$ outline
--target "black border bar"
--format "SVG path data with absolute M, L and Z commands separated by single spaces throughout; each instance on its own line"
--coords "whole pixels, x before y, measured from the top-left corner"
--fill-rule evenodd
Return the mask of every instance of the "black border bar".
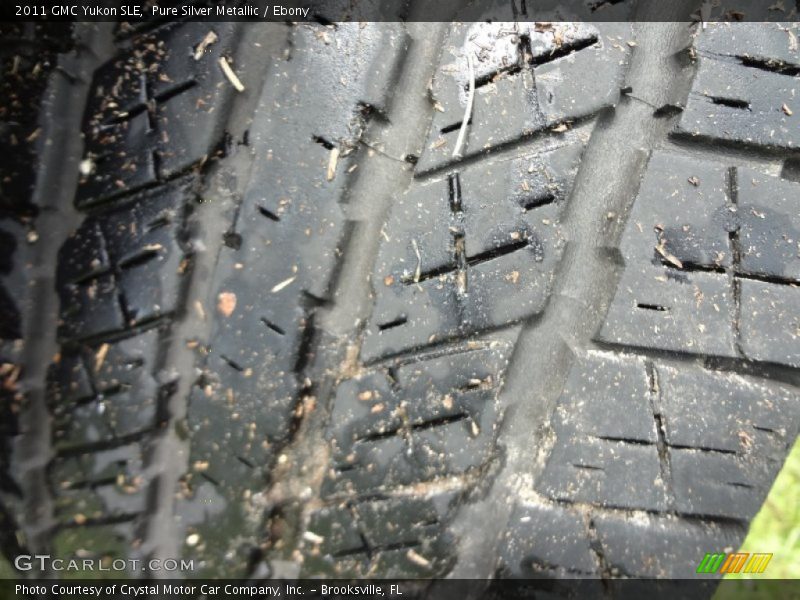
M 471 580 L 327 580 L 319 579 L 291 580 L 163 580 L 151 581 L 127 579 L 0 580 L 0 598 L 19 600 L 38 600 L 43 598 L 65 600 L 84 600 L 93 598 L 113 600 L 248 600 L 280 597 L 285 600 L 336 599 L 344 598 L 370 600 L 411 600 L 432 598 L 446 600 L 494 600 L 539 598 L 620 599 L 672 600 L 718 599 L 752 597 L 779 599 L 800 597 L 800 580 L 720 580 L 709 578 L 666 580 L 644 579 L 589 579 Z
M 0 21 L 125 21 L 133 25 L 168 19 L 200 21 L 306 22 L 329 23 L 355 21 L 392 22 L 409 20 L 439 22 L 493 20 L 498 21 L 580 21 L 584 22 L 623 21 L 701 21 L 706 22 L 735 21 L 797 23 L 799 8 L 794 0 L 726 0 L 722 2 L 707 0 L 1 0 L 0 5 Z

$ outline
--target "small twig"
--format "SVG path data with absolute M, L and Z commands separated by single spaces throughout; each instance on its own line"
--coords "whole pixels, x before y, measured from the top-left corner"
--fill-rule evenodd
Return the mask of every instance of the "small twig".
M 465 113 L 452 156 L 454 158 L 461 158 L 461 150 L 472 113 L 475 89 L 475 81 L 474 68 L 471 54 L 467 52 L 467 59 L 469 72 L 470 82 Z
M 219 63 L 224 73 L 230 82 L 238 92 L 243 92 L 245 88 L 241 81 L 231 68 L 224 56 L 219 58 Z
M 295 275 L 277 284 L 270 289 L 271 293 L 276 293 L 287 287 L 289 285 L 298 277 Z
M 374 145 L 369 142 L 362 140 L 358 140 L 358 143 L 379 154 L 391 160 L 403 163 L 408 164 L 408 161 L 389 154 L 383 150 Z
M 625 93 L 624 95 L 627 97 L 640 102 L 649 106 L 657 110 L 663 108 L 654 103 L 642 97 L 635 95 L 632 93 Z

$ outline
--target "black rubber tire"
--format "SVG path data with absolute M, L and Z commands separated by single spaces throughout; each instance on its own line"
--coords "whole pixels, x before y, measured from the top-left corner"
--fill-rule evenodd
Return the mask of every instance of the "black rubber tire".
M 738 547 L 798 432 L 800 340 L 799 98 L 792 93 L 800 63 L 793 29 L 774 24 L 625 23 L 630 5 L 609 3 L 620 23 L 530 23 L 499 13 L 490 24 L 362 23 L 319 24 L 155 23 L 133 30 L 108 24 L 86 25 L 35 48 L 55 55 L 36 90 L 37 135 L 2 122 L 3 134 L 29 139 L 38 171 L 20 175 L 26 200 L 7 209 L 5 182 L 0 207 L 0 322 L 4 437 L 0 461 L 2 550 L 9 559 L 25 551 L 65 558 L 181 558 L 195 562 L 181 576 L 474 577 L 692 577 L 704 553 Z M 31 247 L 21 263 L 7 260 L 21 243 Z M 465 144 L 455 148 L 466 117 Z

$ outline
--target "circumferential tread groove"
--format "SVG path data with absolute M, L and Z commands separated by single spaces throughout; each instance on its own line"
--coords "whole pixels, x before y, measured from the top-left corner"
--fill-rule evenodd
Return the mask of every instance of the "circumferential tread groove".
M 46 84 L 47 102 L 40 106 L 32 101 L 24 103 L 38 127 L 36 158 L 30 157 L 30 168 L 38 171 L 30 189 L 30 201 L 41 210 L 30 224 L 32 236 L 37 231 L 47 232 L 46 236 L 29 238 L 26 261 L 29 272 L 26 276 L 26 314 L 23 318 L 25 331 L 20 360 L 24 367 L 25 401 L 17 415 L 21 426 L 13 440 L 14 454 L 12 462 L 13 476 L 19 483 L 21 504 L 15 507 L 18 516 L 13 535 L 26 544 L 30 552 L 48 552 L 57 517 L 47 473 L 56 443 L 51 437 L 53 426 L 49 415 L 50 405 L 45 383 L 47 366 L 57 350 L 55 335 L 59 301 L 53 293 L 53 267 L 56 263 L 56 251 L 76 222 L 76 216 L 69 206 L 72 192 L 76 183 L 81 142 L 78 124 L 88 90 L 87 79 L 105 51 L 104 44 L 107 28 L 65 24 L 64 30 L 54 38 L 60 45 L 59 54 L 43 52 L 36 59 L 42 61 L 36 69 Z M 28 24 L 31 34 L 40 28 L 36 25 Z M 44 43 L 48 42 L 46 31 L 40 31 Z
M 50 120 L 41 117 L 46 113 L 50 96 L 57 89 L 74 89 L 63 72 L 62 57 L 74 49 L 71 25 L 66 23 L 8 23 L 0 25 L 0 49 L 0 142 L 6 150 L 0 169 L 0 334 L 0 417 L 2 423 L 0 439 L 0 550 L 10 563 L 18 555 L 32 553 L 39 548 L 48 515 L 47 499 L 40 496 L 30 501 L 31 495 L 41 494 L 41 470 L 35 466 L 26 471 L 21 467 L 27 458 L 34 458 L 31 464 L 40 465 L 48 446 L 20 448 L 20 440 L 30 431 L 32 438 L 44 438 L 41 404 L 30 386 L 38 379 L 42 355 L 38 351 L 45 343 L 34 339 L 48 319 L 39 315 L 38 322 L 30 317 L 34 309 L 49 308 L 41 302 L 39 293 L 45 289 L 36 266 L 50 247 L 50 237 L 61 235 L 59 230 L 47 230 L 48 219 L 41 217 L 48 207 L 56 174 L 43 175 L 38 169 L 54 151 L 65 149 L 63 136 L 57 136 Z M 36 523 L 37 508 L 41 508 L 41 521 Z M 47 235 L 39 239 L 39 231 L 47 231 Z M 30 361 L 34 355 L 39 363 Z

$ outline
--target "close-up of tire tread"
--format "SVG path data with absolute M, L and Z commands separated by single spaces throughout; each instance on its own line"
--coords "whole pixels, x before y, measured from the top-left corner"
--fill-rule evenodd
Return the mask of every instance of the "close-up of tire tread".
M 39 62 L 3 41 L 2 136 L 32 156 L 23 165 L 69 173 L 58 180 L 9 163 L 0 167 L 0 367 L 3 431 L 0 459 L 0 543 L 8 561 L 24 550 L 65 558 L 193 560 L 183 577 L 522 578 L 542 581 L 542 591 L 560 592 L 550 579 L 589 577 L 608 595 L 614 578 L 689 578 L 706 552 L 738 549 L 797 436 L 800 353 L 800 154 L 797 25 L 792 23 L 688 23 L 681 4 L 668 9 L 613 1 L 605 22 L 527 21 L 517 3 L 496 7 L 477 22 L 417 23 L 413 6 L 403 22 L 327 22 L 270 24 L 173 22 L 83 24 L 35 34 L 42 77 L 17 88 L 14 78 Z M 31 124 L 16 114 L 15 93 L 37 110 Z

